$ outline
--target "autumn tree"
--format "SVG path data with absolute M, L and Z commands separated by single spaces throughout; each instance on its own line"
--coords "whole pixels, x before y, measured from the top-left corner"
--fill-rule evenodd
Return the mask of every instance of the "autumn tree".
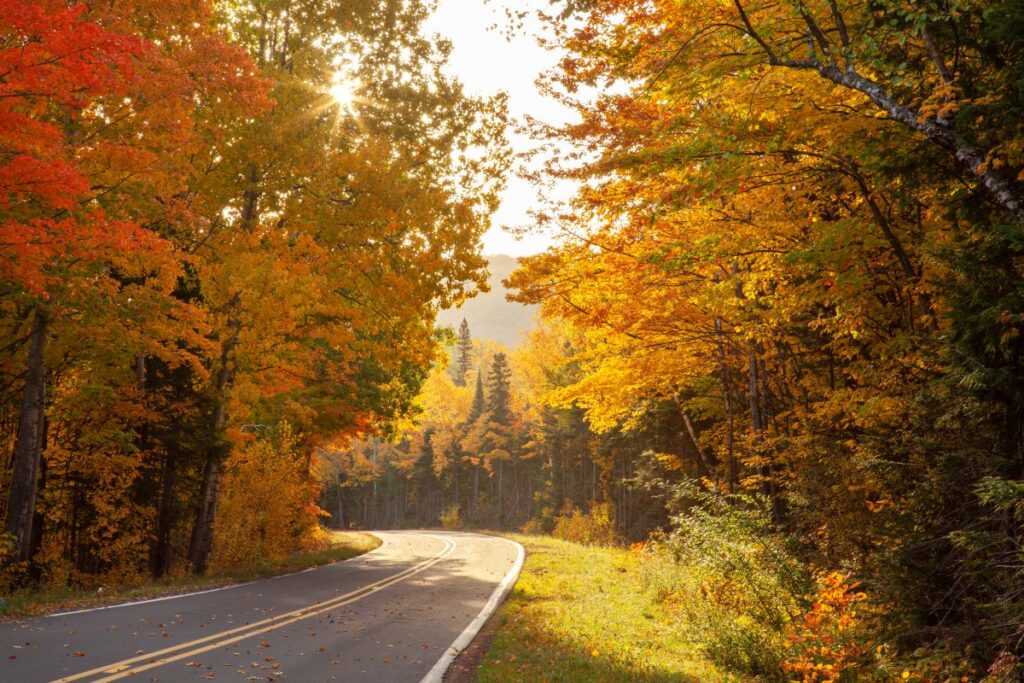
M 307 435 L 361 429 L 406 413 L 436 351 L 432 322 L 435 306 L 456 303 L 472 282 L 481 282 L 484 263 L 475 246 L 494 204 L 502 160 L 501 103 L 468 99 L 443 71 L 444 51 L 418 29 L 426 14 L 420 2 L 401 6 L 381 2 L 355 7 L 345 3 L 241 4 L 223 17 L 274 84 L 275 109 L 248 125 L 218 170 L 222 200 L 210 219 L 224 225 L 208 244 L 212 256 L 204 261 L 205 296 L 216 314 L 220 352 L 212 370 L 215 432 L 246 420 L 246 409 L 260 415 L 260 422 L 288 418 Z M 192 565 L 202 570 L 210 549 L 224 452 L 209 450 L 189 551 Z M 330 93 L 338 78 L 345 79 L 355 100 L 341 103 Z M 472 144 L 494 153 L 471 161 L 452 152 Z M 228 404 L 242 395 L 249 397 L 229 421 Z M 236 276 L 239 258 L 250 261 L 244 279 Z M 267 298 L 289 306 L 266 307 Z
M 3 103 L 0 107 L 0 184 L 4 189 L 3 302 L 4 425 L 23 425 L 2 435 L 15 461 L 8 526 L 16 539 L 15 561 L 35 557 L 38 573 L 55 581 L 127 580 L 148 569 L 153 575 L 245 561 L 253 548 L 233 545 L 212 556 L 218 539 L 236 538 L 260 477 L 306 500 L 311 515 L 276 520 L 299 534 L 264 526 L 278 553 L 307 535 L 318 487 L 309 468 L 315 451 L 339 437 L 390 432 L 407 416 L 441 349 L 433 317 L 484 283 L 479 237 L 487 228 L 506 166 L 503 99 L 471 99 L 445 71 L 446 46 L 420 29 L 430 9 L 425 3 L 221 3 L 109 4 L 13 3 L 0 10 Z M 238 465 L 225 480 L 225 462 Z
M 172 16 L 153 7 L 159 26 L 143 28 L 132 8 L 88 7 L 79 3 L 12 3 L 3 7 L 0 24 L 10 40 L 0 55 L 5 64 L 3 119 L 0 134 L 6 142 L 4 193 L 6 311 L 30 324 L 24 389 L 7 526 L 16 539 L 15 559 L 27 560 L 41 544 L 44 519 L 36 504 L 46 470 L 44 452 L 50 447 L 46 406 L 64 401 L 66 386 L 72 394 L 113 388 L 116 396 L 130 385 L 127 360 L 143 346 L 178 363 L 197 363 L 198 355 L 178 349 L 201 342 L 201 316 L 171 296 L 179 266 L 163 228 L 174 214 L 167 203 L 181 188 L 180 179 L 204 97 L 220 98 L 223 111 L 237 111 L 238 98 L 251 90 L 246 81 L 251 75 L 241 54 L 210 33 L 203 19 L 206 10 L 198 6 Z M 55 381 L 74 367 L 95 369 L 68 386 Z M 90 328 L 109 331 L 110 335 L 82 343 Z M 182 38 L 172 43 L 155 41 L 164 29 Z M 218 57 L 200 69 L 198 52 Z M 6 351 L 21 347 L 18 330 Z
M 468 421 L 472 422 L 482 415 L 486 406 L 482 373 L 478 370 Z
M 563 244 L 528 260 L 511 281 L 523 302 L 541 303 L 544 317 L 567 325 L 576 344 L 577 375 L 548 398 L 584 410 L 589 424 L 601 434 L 639 433 L 650 418 L 670 409 L 679 435 L 659 460 L 713 490 L 747 490 L 768 501 L 774 531 L 805 545 L 808 565 L 853 569 L 892 607 L 885 637 L 903 636 L 955 653 L 976 645 L 974 665 L 983 670 L 1010 642 L 1022 611 L 998 604 L 1020 578 L 1002 564 L 1014 542 L 998 518 L 1020 476 L 1012 434 L 1019 434 L 1015 318 L 1021 300 L 1014 233 L 1019 222 L 1018 103 L 1001 87 L 1019 61 L 1018 41 L 1007 36 L 1018 15 L 1000 2 L 969 9 L 879 6 L 861 3 L 770 6 L 598 1 L 573 3 L 578 23 L 557 24 L 565 57 L 547 89 L 579 112 L 579 122 L 537 131 L 557 141 L 548 174 L 581 181 L 582 188 L 567 210 L 540 215 L 566 230 Z M 936 623 L 963 628 L 940 643 L 916 637 Z
M 136 225 L 109 222 L 101 212 L 78 212 L 78 204 L 89 195 L 89 181 L 65 142 L 76 115 L 80 115 L 84 103 L 125 92 L 117 82 L 131 70 L 130 57 L 143 47 L 137 40 L 108 32 L 85 17 L 84 7 L 15 2 L 0 9 L 0 25 L 11 39 L 0 54 L 6 76 L 0 84 L 4 96 L 0 111 L 4 124 L 0 131 L 5 154 L 0 174 L 4 213 L 3 276 L 28 301 L 27 316 L 30 320 L 29 345 L 15 446 L 6 527 L 15 540 L 14 561 L 27 561 L 31 556 L 36 497 L 45 427 L 46 347 L 52 315 L 46 304 L 48 290 L 61 281 L 60 266 L 77 261 L 74 252 L 80 244 L 75 232 L 92 238 L 100 249 L 109 248 L 108 229 L 117 232 L 116 240 L 130 241 L 133 233 L 143 235 Z M 45 103 L 61 108 L 63 116 L 46 116 Z

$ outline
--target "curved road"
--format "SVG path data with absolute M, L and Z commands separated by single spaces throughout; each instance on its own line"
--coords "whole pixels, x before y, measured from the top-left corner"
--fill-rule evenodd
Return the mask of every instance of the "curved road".
M 373 532 L 385 542 L 379 549 L 351 560 L 257 582 L 136 603 L 0 623 L 0 681 L 27 683 L 47 681 L 251 681 L 286 680 L 308 682 L 348 681 L 392 683 L 438 681 L 451 656 L 465 644 L 510 586 L 522 561 L 522 547 L 503 539 L 464 532 Z

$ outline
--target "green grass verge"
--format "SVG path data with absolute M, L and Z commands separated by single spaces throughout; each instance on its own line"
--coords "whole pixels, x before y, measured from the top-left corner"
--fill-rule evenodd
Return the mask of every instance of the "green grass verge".
M 507 535 L 525 546 L 527 554 L 525 566 L 514 590 L 497 615 L 499 625 L 491 647 L 484 656 L 476 678 L 479 683 L 506 683 L 510 681 L 582 682 L 709 683 L 738 680 L 718 671 L 679 637 L 655 603 L 655 596 L 643 587 L 639 575 L 640 556 L 625 549 L 588 547 L 543 536 Z
M 69 587 L 43 590 L 21 589 L 9 595 L 2 596 L 3 604 L 0 608 L 0 617 L 20 617 L 51 612 L 113 604 L 211 588 L 284 574 L 348 559 L 363 554 L 380 546 L 381 541 L 372 535 L 360 532 L 331 532 L 332 541 L 329 547 L 319 551 L 295 554 L 280 562 L 263 562 L 241 569 L 201 576 L 192 576 L 124 585 L 105 586 L 101 589 L 86 590 Z

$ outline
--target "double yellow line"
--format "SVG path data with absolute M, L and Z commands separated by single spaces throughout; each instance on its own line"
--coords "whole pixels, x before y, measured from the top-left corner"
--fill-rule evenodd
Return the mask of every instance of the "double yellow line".
M 446 558 L 455 550 L 456 543 L 442 537 L 435 537 L 446 545 L 439 554 L 412 567 L 343 595 L 290 612 L 184 643 L 109 664 L 56 680 L 51 683 L 69 683 L 82 680 L 96 675 L 106 675 L 96 679 L 92 683 L 104 683 L 117 680 L 176 661 L 235 643 L 241 640 L 265 633 L 332 610 L 350 604 L 400 582 L 427 569 Z

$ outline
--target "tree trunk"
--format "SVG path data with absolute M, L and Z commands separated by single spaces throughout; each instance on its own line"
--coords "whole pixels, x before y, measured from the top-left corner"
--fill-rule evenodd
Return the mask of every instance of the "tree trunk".
M 222 475 L 222 453 L 220 444 L 214 444 L 207 452 L 200 497 L 189 545 L 189 562 L 196 574 L 205 572 L 213 540 L 213 530 Z M 222 344 L 220 363 L 216 388 L 216 405 L 213 418 L 213 434 L 219 439 L 226 422 L 226 409 L 227 393 L 233 383 L 232 363 L 235 348 L 238 343 L 241 330 L 241 294 L 236 291 L 227 303 L 228 320 L 227 327 L 229 336 Z M 261 193 L 257 186 L 260 180 L 259 169 L 253 164 L 247 174 L 247 184 L 243 192 L 243 205 L 241 215 L 241 227 L 244 232 L 251 234 L 257 222 L 259 201 Z
M 700 446 L 698 437 L 691 421 L 683 406 L 679 405 L 680 414 L 688 437 L 697 455 L 704 466 L 708 475 L 713 477 L 717 485 L 719 481 L 719 472 L 718 463 L 714 461 L 714 454 L 709 458 Z
M 503 461 L 499 458 L 497 465 L 497 503 L 498 525 L 500 528 L 504 521 L 505 515 L 504 507 L 503 484 Z
M 171 543 L 171 533 L 174 523 L 175 514 L 174 491 L 177 481 L 178 457 L 173 445 L 165 456 L 161 482 L 161 494 L 156 526 L 156 537 L 150 555 L 150 570 L 153 578 L 159 578 L 167 574 L 173 563 L 173 555 Z
M 343 530 L 347 528 L 344 512 L 344 502 L 340 476 L 337 470 L 335 470 L 335 484 L 337 499 L 337 524 L 339 529 Z
M 724 327 L 722 318 L 716 316 L 715 323 L 715 332 L 719 369 L 720 382 L 722 387 L 723 405 L 726 416 L 726 434 L 728 491 L 735 494 L 738 486 L 738 467 L 735 455 L 735 437 L 734 412 L 732 400 L 732 389 L 729 384 L 729 375 L 724 342 Z M 742 288 L 738 291 L 742 296 Z M 719 281 L 716 276 L 715 281 Z
M 217 505 L 222 477 L 222 449 L 219 441 L 208 448 L 204 468 L 202 485 L 190 541 L 188 558 L 193 571 L 200 574 L 205 573 L 213 541 L 213 534 Z M 236 322 L 228 323 L 233 329 L 231 336 L 223 345 L 221 355 L 221 365 L 217 380 L 217 402 L 213 418 L 213 433 L 218 441 L 226 422 L 226 409 L 227 393 L 232 383 L 231 357 L 239 335 L 239 327 Z M 232 304 L 237 306 L 237 300 Z
M 202 574 L 206 571 L 210 553 L 212 549 L 213 535 L 217 504 L 222 477 L 221 455 L 208 455 L 204 468 L 203 480 L 199 503 L 190 540 L 189 551 L 189 561 L 195 573 Z
M 759 370 L 758 353 L 756 347 L 752 344 L 749 353 L 748 377 L 749 383 L 749 397 L 752 425 L 755 436 L 755 446 L 761 446 L 768 424 L 765 408 L 765 398 L 761 388 L 764 377 L 763 372 Z M 771 504 L 773 521 L 777 524 L 781 523 L 782 514 L 774 479 L 774 474 L 772 466 L 769 461 L 764 461 L 759 470 L 761 478 L 761 491 Z M 763 454 L 757 454 L 763 458 Z
M 36 490 L 36 497 L 46 489 L 47 469 L 47 462 L 46 457 L 48 421 L 44 409 L 40 417 L 39 456 L 39 466 Z M 29 552 L 29 558 L 34 558 L 38 554 L 42 547 L 45 528 L 45 519 L 38 506 L 34 507 Z M 30 577 L 33 582 L 39 582 L 43 577 L 42 567 L 33 561 L 30 566 Z M 42 403 L 45 408 L 46 395 L 44 382 Z
M 479 499 L 479 465 L 473 465 L 473 489 L 472 493 L 473 497 L 471 503 L 471 515 L 475 518 L 477 511 L 477 507 Z
M 42 448 L 42 432 L 45 409 L 45 349 L 49 318 L 43 307 L 37 307 L 34 314 L 24 392 L 13 462 L 13 472 L 9 500 L 6 530 L 16 538 L 14 561 L 23 562 L 31 559 L 34 517 Z

